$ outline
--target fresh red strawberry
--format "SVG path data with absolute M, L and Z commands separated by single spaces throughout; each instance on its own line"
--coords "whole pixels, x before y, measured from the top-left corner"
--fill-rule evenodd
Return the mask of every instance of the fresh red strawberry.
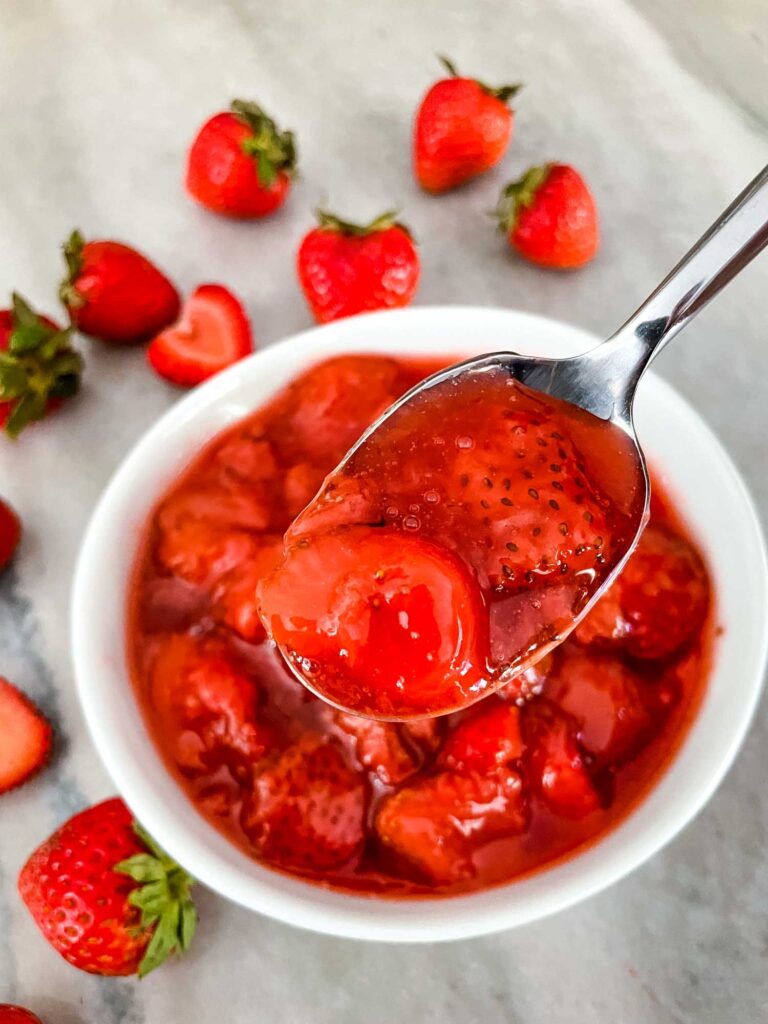
M 356 525 L 300 539 L 288 551 L 284 564 L 259 584 L 257 593 L 261 617 L 269 634 L 317 691 L 345 709 L 380 717 L 420 716 L 463 704 L 482 683 L 480 645 L 483 626 L 481 595 L 464 564 L 448 550 L 416 535 Z
M 416 116 L 413 141 L 413 158 L 416 177 L 425 190 L 436 193 L 447 191 L 488 170 L 501 160 L 509 144 L 513 126 L 513 112 L 507 104 L 521 86 L 513 85 L 491 88 L 476 80 L 459 76 L 453 64 L 445 58 L 439 58 L 451 77 L 440 80 L 431 87 L 422 101 Z
M 439 885 L 471 878 L 475 873 L 472 856 L 487 842 L 524 831 L 528 823 L 528 810 L 520 774 L 504 767 L 490 774 L 446 770 L 420 779 L 383 800 L 376 813 L 374 826 L 381 842 L 411 866 L 422 877 Z
M 569 269 L 581 267 L 595 257 L 599 243 L 598 215 L 593 197 L 582 177 L 570 165 L 549 164 L 530 168 L 520 179 L 506 186 L 502 191 L 498 212 L 501 228 L 507 235 L 510 245 L 529 261 L 548 268 Z
M 259 617 L 256 590 L 259 581 L 273 571 L 282 560 L 283 552 L 283 540 L 281 536 L 267 535 L 258 540 L 254 539 L 255 549 L 253 554 L 219 578 L 212 595 L 212 609 L 215 617 L 226 625 L 248 643 L 257 643 L 265 638 L 264 628 Z
M 396 785 L 415 772 L 419 765 L 419 761 L 403 741 L 400 727 L 393 723 L 373 720 L 337 711 L 334 716 L 335 723 L 346 733 L 355 738 L 355 747 L 357 759 L 363 767 L 375 774 L 380 781 L 388 785 Z
M 242 828 L 260 856 L 282 867 L 313 871 L 326 871 L 342 866 L 360 851 L 364 841 L 366 792 L 362 775 L 350 767 L 341 750 L 333 741 L 308 733 L 296 743 L 286 749 L 276 760 L 254 775 L 252 789 L 245 797 L 241 818 Z
M 272 731 L 256 718 L 259 694 L 255 683 L 235 661 L 227 646 L 218 639 L 175 634 L 164 638 L 152 665 L 151 699 L 159 715 L 175 738 L 175 753 L 178 766 L 189 775 L 201 774 L 223 765 L 239 774 L 264 755 L 274 742 Z
M 126 345 L 146 341 L 177 317 L 180 304 L 179 295 L 171 282 L 150 260 L 133 248 L 112 240 L 86 241 L 78 230 L 74 230 L 63 247 L 68 273 L 60 288 L 60 298 L 68 311 L 72 322 L 81 332 L 115 345 Z
M 15 553 L 21 537 L 21 523 L 14 511 L 9 505 L 0 499 L 0 572 L 9 564 Z
M 82 357 L 71 346 L 71 331 L 62 329 L 52 320 L 35 312 L 18 294 L 13 293 L 12 309 L 0 310 L 0 424 L 9 436 L 15 437 L 29 424 L 56 410 L 63 401 L 78 393 L 83 364 Z
M 520 728 L 520 713 L 517 707 L 492 696 L 468 711 L 446 741 L 440 754 L 438 763 L 447 767 L 482 774 L 492 772 L 521 758 L 523 753 L 523 743 Z
M 241 302 L 225 286 L 214 284 L 199 285 L 185 303 L 178 321 L 158 334 L 152 341 L 147 352 L 149 363 L 157 373 L 174 384 L 181 386 L 193 386 L 205 380 L 251 353 L 253 349 L 250 323 Z
M 9 1004 L 0 1004 L 0 1024 L 42 1024 L 40 1018 L 27 1009 L 17 1006 Z
M 173 953 L 187 951 L 194 934 L 197 916 L 189 894 L 194 880 L 167 856 L 136 822 L 122 800 L 115 797 L 73 816 L 33 853 L 21 871 L 18 884 L 21 897 L 46 939 L 69 963 L 82 970 L 99 975 L 146 975 Z
M 327 212 L 318 211 L 319 227 L 312 230 L 303 238 L 297 257 L 297 266 L 300 282 L 312 313 L 319 322 L 327 322 L 347 316 L 378 309 L 403 307 L 409 304 L 416 290 L 420 275 L 420 261 L 415 244 L 407 228 L 395 220 L 395 213 L 386 213 L 364 226 L 346 222 Z
M 52 745 L 52 730 L 49 723 L 30 700 L 6 680 L 0 677 L 0 754 L 0 794 L 19 786 L 43 767 L 49 758 Z
M 597 810 L 600 806 L 597 792 L 593 785 L 576 738 L 577 724 L 551 701 L 540 698 L 526 705 L 522 713 L 523 733 L 526 743 L 526 776 L 534 792 L 557 814 L 563 817 L 579 819 Z
M 642 681 L 617 658 L 609 654 L 587 653 L 570 643 L 561 646 L 556 668 L 546 683 L 546 695 L 568 714 L 577 724 L 577 738 L 586 751 L 603 764 L 617 764 L 636 754 L 648 735 L 651 719 L 645 700 Z
M 259 218 L 271 213 L 282 205 L 288 193 L 296 162 L 296 148 L 293 132 L 280 132 L 274 121 L 255 103 L 236 100 L 231 105 L 230 112 L 217 113 L 202 126 L 189 151 L 186 176 L 186 189 L 202 205 L 217 213 L 237 218 Z
M 621 648 L 633 656 L 645 659 L 664 658 L 676 652 L 700 630 L 709 606 L 709 583 L 706 570 L 698 554 L 686 540 L 662 526 L 650 525 L 645 530 L 636 549 L 618 578 L 576 630 L 575 635 L 581 642 Z

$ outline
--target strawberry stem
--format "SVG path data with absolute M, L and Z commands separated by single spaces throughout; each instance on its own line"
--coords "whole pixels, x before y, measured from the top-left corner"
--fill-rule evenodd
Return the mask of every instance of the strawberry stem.
M 255 102 L 235 100 L 231 104 L 231 111 L 251 129 L 252 135 L 243 141 L 242 148 L 244 153 L 255 160 L 257 167 L 257 174 L 261 185 L 267 189 L 273 184 L 280 170 L 292 177 L 295 172 L 297 154 L 294 134 L 290 131 L 281 132 L 274 121 Z
M 522 83 L 508 84 L 498 87 L 491 87 L 479 80 L 472 79 L 485 93 L 505 103 L 517 94 L 522 87 Z M 453 61 L 443 55 L 438 55 L 438 59 L 450 76 L 454 78 L 461 77 Z
M 409 229 L 397 220 L 397 211 L 386 211 L 367 224 L 362 225 L 346 221 L 327 211 L 318 208 L 315 212 L 319 224 L 321 228 L 334 231 L 348 236 L 359 237 L 365 237 L 375 232 L 384 231 L 396 226 L 410 235 Z
M 547 179 L 553 165 L 549 163 L 544 165 L 531 167 L 518 179 L 510 183 L 503 188 L 495 213 L 498 220 L 500 230 L 509 233 L 515 229 L 521 211 L 532 206 L 537 192 Z
M 84 302 L 83 297 L 76 287 L 75 283 L 83 269 L 83 250 L 85 243 L 84 237 L 78 229 L 74 229 L 62 247 L 67 269 L 67 275 L 59 287 L 59 299 L 70 314 L 72 309 L 80 308 Z

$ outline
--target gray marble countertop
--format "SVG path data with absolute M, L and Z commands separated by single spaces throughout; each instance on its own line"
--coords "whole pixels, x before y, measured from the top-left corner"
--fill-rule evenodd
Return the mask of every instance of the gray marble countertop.
M 604 334 L 614 327 L 768 158 L 768 11 L 763 0 L 708 0 L 672 5 L 661 0 L 390 0 L 286 0 L 117 0 L 4 2 L 0 17 L 0 292 L 16 289 L 51 311 L 61 264 L 57 247 L 76 223 L 88 234 L 123 238 L 152 254 L 186 290 L 203 280 L 224 280 L 246 298 L 260 345 L 310 324 L 292 269 L 294 251 L 319 201 L 357 219 L 398 204 L 420 242 L 424 269 L 417 303 L 493 303 L 550 314 Z M 426 947 L 364 945 L 305 933 L 243 911 L 203 893 L 200 937 L 190 957 L 142 982 L 101 980 L 77 973 L 47 948 L 15 894 L 15 878 L 27 852 L 67 814 L 113 791 L 87 736 L 73 689 L 67 632 L 68 593 L 78 544 L 93 504 L 123 454 L 177 395 L 146 371 L 140 352 L 116 352 L 85 343 L 89 371 L 82 399 L 14 446 L 0 443 L 0 491 L 20 509 L 27 531 L 21 559 L 0 585 L 0 671 L 28 690 L 56 720 L 61 743 L 55 764 L 33 784 L 3 799 L 0 811 L 0 1000 L 26 1003 L 52 1024 L 268 1021 L 272 1024 L 382 1024 L 393 1020 L 540 1024 L 762 1022 L 768 1003 L 768 801 L 765 784 L 766 721 L 763 708 L 736 763 L 712 802 L 669 848 L 611 890 L 547 921 L 490 938 Z M 709 420 L 741 468 L 764 512 L 768 509 L 768 392 L 765 385 L 768 258 L 751 267 L 660 361 L 659 368 Z M 203 119 L 235 95 L 258 98 L 299 136 L 302 177 L 285 212 L 261 225 L 230 224 L 194 208 L 180 188 L 184 150 Z M 515 139 L 502 169 L 460 193 L 436 199 L 420 195 L 409 174 L 409 130 L 415 103 L 436 73 L 435 52 L 451 53 L 463 68 L 494 81 L 522 80 Z M 602 212 L 603 246 L 597 262 L 577 275 L 546 275 L 510 257 L 486 217 L 502 181 L 534 162 L 554 156 L 576 164 L 592 184 Z

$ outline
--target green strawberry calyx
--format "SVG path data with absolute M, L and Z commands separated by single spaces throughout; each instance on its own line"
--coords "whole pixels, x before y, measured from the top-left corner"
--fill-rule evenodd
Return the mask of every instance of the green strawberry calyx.
M 294 133 L 290 131 L 280 131 L 275 123 L 257 103 L 249 101 L 235 100 L 231 104 L 231 112 L 250 128 L 252 134 L 243 141 L 242 148 L 246 155 L 255 160 L 260 184 L 265 188 L 269 188 L 274 182 L 280 170 L 292 177 L 295 173 L 297 154 L 296 143 Z
M 387 211 L 381 214 L 368 223 L 363 225 L 358 224 L 344 220 L 329 212 L 318 208 L 315 212 L 318 223 L 321 229 L 337 232 L 346 236 L 362 238 L 377 232 L 381 232 L 396 227 L 403 231 L 410 237 L 412 236 L 408 227 L 397 220 L 397 211 Z
M 43 418 L 51 400 L 63 400 L 74 396 L 79 389 L 83 365 L 82 357 L 71 345 L 71 328 L 61 330 L 49 324 L 18 294 L 12 295 L 12 328 L 5 350 L 0 350 L 0 404 L 10 406 L 5 422 L 5 432 L 14 439 L 32 422 Z
M 500 199 L 494 214 L 499 223 L 500 230 L 508 233 L 514 231 L 522 210 L 530 208 L 534 202 L 538 191 L 548 178 L 553 165 L 549 163 L 544 165 L 531 167 L 516 181 L 511 182 L 502 189 Z
M 523 86 L 522 83 L 508 84 L 498 87 L 492 87 L 476 79 L 472 79 L 484 92 L 504 103 L 506 103 L 518 93 Z M 438 55 L 438 59 L 449 75 L 453 78 L 463 77 L 459 73 L 454 62 L 450 59 L 442 55 Z
M 197 925 L 197 911 L 189 893 L 196 881 L 172 859 L 138 823 L 134 821 L 133 828 L 136 835 L 146 849 L 116 864 L 113 871 L 127 875 L 139 884 L 128 896 L 128 902 L 140 911 L 139 933 L 151 932 L 151 936 L 138 970 L 139 978 L 143 977 L 162 964 L 172 954 L 189 950 Z
M 70 314 L 84 305 L 85 299 L 75 286 L 83 268 L 83 252 L 85 241 L 81 232 L 76 229 L 71 232 L 69 237 L 62 247 L 67 269 L 67 275 L 59 287 L 59 299 Z

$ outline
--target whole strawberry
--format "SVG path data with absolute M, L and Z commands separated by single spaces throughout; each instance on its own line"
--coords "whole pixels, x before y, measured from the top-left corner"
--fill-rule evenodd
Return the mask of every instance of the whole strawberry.
M 416 290 L 420 274 L 420 262 L 416 247 L 408 229 L 396 221 L 394 213 L 388 212 L 364 226 L 346 222 L 327 212 L 317 211 L 319 226 L 308 233 L 302 241 L 297 258 L 298 275 L 307 301 L 316 319 L 322 322 L 377 309 L 403 307 L 410 302 Z
M 101 975 L 146 975 L 173 953 L 187 950 L 192 939 L 198 919 L 189 892 L 194 880 L 163 852 L 135 821 L 121 799 L 113 798 L 79 813 L 59 828 L 30 858 L 19 875 L 19 891 L 25 904 L 48 941 L 68 962 L 82 970 Z
M 501 160 L 510 142 L 514 115 L 507 102 L 519 89 L 520 85 L 508 85 L 493 89 L 476 80 L 459 76 L 453 64 L 442 56 L 441 62 L 451 76 L 437 82 L 430 88 L 417 111 L 413 139 L 413 157 L 415 176 L 424 189 L 434 193 L 447 191 L 488 170 Z
M 9 1004 L 0 1004 L 0 1024 L 42 1024 L 41 1019 L 27 1009 L 17 1006 Z
M 62 329 L 52 320 L 35 312 L 18 294 L 13 293 L 11 309 L 0 310 L 0 426 L 10 436 L 16 438 L 25 427 L 57 409 L 64 400 L 76 394 L 79 389 L 83 363 L 80 354 L 71 346 L 71 331 Z
M 73 324 L 83 333 L 115 345 L 127 345 L 145 341 L 177 318 L 180 305 L 179 295 L 171 282 L 149 259 L 131 247 L 112 240 L 85 241 L 80 232 L 75 229 L 63 247 L 68 273 L 60 288 L 59 294 Z
M 551 163 L 543 166 L 531 168 L 518 180 L 503 188 L 497 212 L 501 228 L 507 235 L 510 245 L 529 261 L 548 268 L 571 269 L 581 267 L 595 257 L 599 243 L 598 215 L 594 200 L 586 184 L 578 172 L 568 165 Z
M 17 549 L 21 536 L 21 523 L 15 512 L 7 503 L 0 499 L 0 572 L 10 563 Z
M 275 211 L 285 201 L 295 169 L 297 155 L 294 134 L 289 131 L 280 131 L 273 120 L 255 103 L 236 100 L 231 105 L 230 112 L 217 113 L 202 126 L 189 151 L 186 176 L 186 189 L 200 204 L 217 213 L 236 218 L 249 219 L 262 217 Z

